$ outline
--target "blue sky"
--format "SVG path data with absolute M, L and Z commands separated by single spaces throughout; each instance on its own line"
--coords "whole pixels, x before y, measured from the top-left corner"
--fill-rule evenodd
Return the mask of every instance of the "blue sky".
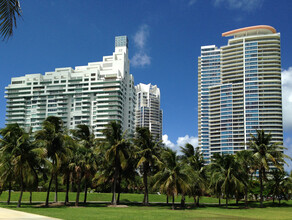
M 164 113 L 163 118 L 163 131 L 165 143 L 174 148 L 187 142 L 197 144 L 197 58 L 200 54 L 200 46 L 214 44 L 218 46 L 227 45 L 227 38 L 220 37 L 223 32 L 243 27 L 262 24 L 274 26 L 281 35 L 283 82 L 283 90 L 285 145 L 290 148 L 286 153 L 292 155 L 292 114 L 286 113 L 292 110 L 292 21 L 292 0 L 286 0 L 277 1 L 271 0 L 165 0 L 161 1 L 151 0 L 109 0 L 105 1 L 97 0 L 48 0 L 44 1 L 36 0 L 20 0 L 23 13 L 23 18 L 18 21 L 18 26 L 12 38 L 7 41 L 0 42 L 0 72 L 2 79 L 0 83 L 0 100 L 2 104 L 0 108 L 0 127 L 4 127 L 5 119 L 5 110 L 4 87 L 10 83 L 10 78 L 31 73 L 44 73 L 59 67 L 74 67 L 101 60 L 103 56 L 112 54 L 114 50 L 114 37 L 120 35 L 127 35 L 129 39 L 129 50 L 131 62 L 131 71 L 135 79 L 135 84 L 141 83 L 148 83 L 157 84 L 161 91 L 161 105 Z

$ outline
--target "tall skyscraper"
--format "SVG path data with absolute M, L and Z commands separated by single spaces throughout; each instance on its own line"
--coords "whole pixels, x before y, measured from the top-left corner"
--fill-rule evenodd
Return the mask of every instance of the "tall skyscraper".
M 201 47 L 201 55 L 198 59 L 198 121 L 199 145 L 204 153 L 205 159 L 209 160 L 212 154 L 219 152 L 223 154 L 233 154 L 248 147 L 243 143 L 248 143 L 251 134 L 256 134 L 256 129 L 264 129 L 267 133 L 271 132 L 273 142 L 283 142 L 282 110 L 281 73 L 280 36 L 273 27 L 265 25 L 260 25 L 233 30 L 222 34 L 225 37 L 233 37 L 228 40 L 228 45 L 222 46 L 219 50 L 214 46 L 205 46 Z
M 149 128 L 150 131 L 154 138 L 158 138 L 160 141 L 162 138 L 162 111 L 160 108 L 160 89 L 155 85 L 148 84 L 148 85 L 140 83 L 136 87 L 135 85 L 136 93 L 136 108 L 135 123 L 136 127 L 145 127 Z
M 86 124 L 92 126 L 94 132 L 97 137 L 103 137 L 102 131 L 109 122 L 115 120 L 121 123 L 123 130 L 127 130 L 130 135 L 134 133 L 135 90 L 133 77 L 129 72 L 128 44 L 128 40 L 126 36 L 120 36 L 115 38 L 115 52 L 110 56 L 104 56 L 102 61 L 90 63 L 86 66 L 78 66 L 74 69 L 70 68 L 56 68 L 54 72 L 46 72 L 45 75 L 39 74 L 30 74 L 20 77 L 15 77 L 11 79 L 11 84 L 6 87 L 7 109 L 6 120 L 6 124 L 13 123 L 18 123 L 22 126 L 27 128 L 32 127 L 33 131 L 40 130 L 44 119 L 49 116 L 57 116 L 62 118 L 65 124 L 70 130 L 79 124 Z

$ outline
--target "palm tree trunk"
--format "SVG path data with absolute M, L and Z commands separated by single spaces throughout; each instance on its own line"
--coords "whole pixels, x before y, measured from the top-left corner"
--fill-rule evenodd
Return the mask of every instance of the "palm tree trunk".
M 194 205 L 197 206 L 196 196 L 193 196 L 194 200 Z
M 149 205 L 148 194 L 148 189 L 147 174 L 147 169 L 145 164 L 145 166 L 143 176 L 144 189 L 145 189 L 144 193 L 144 197 L 143 204 L 145 205 Z
M 121 203 L 120 202 L 121 187 L 121 176 L 120 174 L 117 182 L 117 194 L 118 192 L 117 200 L 117 204 Z
M 87 180 L 85 180 L 85 184 L 84 195 L 84 204 L 88 203 L 87 202 Z
M 112 205 L 117 205 L 116 195 L 117 181 L 119 173 L 118 169 L 120 169 L 116 166 L 114 177 L 113 188 L 113 194 Z
M 174 203 L 174 193 L 172 196 L 172 210 L 176 209 L 175 208 Z
M 200 196 L 198 196 L 197 199 L 197 207 L 199 207 L 199 202 Z
M 81 177 L 79 177 L 78 180 L 77 192 L 76 197 L 75 206 L 79 206 L 79 199 L 80 193 L 81 181 Z
M 52 173 L 51 177 L 47 191 L 46 201 L 45 206 L 48 206 L 49 200 L 49 196 L 51 185 L 53 180 L 54 174 Z
M 166 201 L 167 206 L 169 203 L 169 198 L 167 194 Z
M 182 194 L 181 201 L 181 208 L 185 208 L 185 196 L 186 195 Z
M 219 206 L 221 206 L 221 196 L 219 196 Z
M 260 208 L 263 208 L 263 181 L 262 172 L 262 168 L 260 168 L 259 171 L 260 186 Z
M 9 188 L 8 195 L 7 204 L 9 205 L 10 204 L 11 194 L 11 181 L 9 181 Z
M 68 173 L 66 179 L 66 191 L 65 200 L 65 204 L 69 203 L 69 193 L 70 179 L 70 173 Z
M 30 198 L 29 199 L 31 205 L 32 203 L 32 190 L 30 190 Z
M 228 197 L 226 195 L 226 208 L 228 208 Z
M 22 172 L 22 170 L 20 174 L 21 182 L 21 189 L 20 196 L 18 202 L 17 208 L 20 208 L 21 206 L 21 202 L 24 189 L 23 177 Z
M 273 204 L 275 204 L 275 196 L 273 194 Z
M 245 189 L 245 208 L 249 207 L 248 206 L 248 188 L 246 184 Z
M 58 176 L 56 172 L 55 179 L 55 197 L 54 201 L 55 203 L 58 202 Z

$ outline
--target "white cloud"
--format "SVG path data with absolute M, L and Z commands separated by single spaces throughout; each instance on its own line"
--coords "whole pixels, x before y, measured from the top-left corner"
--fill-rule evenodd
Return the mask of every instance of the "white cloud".
M 145 46 L 147 42 L 148 36 L 149 38 L 149 26 L 144 24 L 145 25 L 141 25 L 137 32 L 135 33 L 134 38 L 134 42 L 135 46 L 137 49 L 136 53 L 134 55 L 131 60 L 131 64 L 136 67 L 143 67 L 151 64 L 151 57 L 147 54 Z
M 142 66 L 149 65 L 151 62 L 151 58 L 145 53 L 141 52 L 139 53 L 139 52 L 137 53 L 133 56 L 131 60 L 131 64 L 134 66 L 139 66 L 144 67 Z
M 214 0 L 214 4 L 215 6 L 219 6 L 223 4 L 223 5 L 232 10 L 234 9 L 246 11 L 252 11 L 261 7 L 263 3 L 264 0 Z
M 282 94 L 283 92 L 282 98 L 283 104 L 282 102 L 283 110 L 283 122 L 284 128 L 287 132 L 287 130 L 292 130 L 292 116 L 291 112 L 292 108 L 292 67 L 288 67 L 290 68 L 287 70 L 282 71 Z
M 189 0 L 189 1 L 188 5 L 191 6 L 197 2 L 197 0 Z
M 284 153 L 292 158 L 292 141 L 290 137 L 289 137 L 285 139 L 284 143 L 284 147 L 288 148 L 287 149 L 287 150 L 284 151 Z M 284 169 L 286 170 L 284 171 L 291 171 L 292 169 L 292 161 L 290 159 L 286 159 L 286 162 L 288 163 L 288 167 L 285 163 Z
M 186 135 L 183 137 L 178 137 L 176 144 L 175 144 L 168 139 L 168 135 L 166 134 L 164 134 L 162 138 L 163 142 L 164 143 L 166 147 L 168 147 L 176 151 L 178 151 L 179 154 L 180 152 L 180 147 L 184 147 L 187 143 L 191 144 L 195 147 L 197 147 L 198 143 L 198 139 L 199 138 L 187 135 Z
M 145 25 L 140 26 L 139 30 L 135 33 L 134 37 L 134 41 L 135 45 L 136 46 L 140 49 L 144 49 L 144 47 L 146 43 L 147 39 L 149 35 L 149 26 L 144 24 Z

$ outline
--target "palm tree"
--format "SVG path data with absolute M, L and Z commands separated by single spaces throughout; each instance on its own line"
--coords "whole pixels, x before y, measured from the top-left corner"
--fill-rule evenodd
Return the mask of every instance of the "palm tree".
M 154 189 L 159 188 L 160 191 L 168 196 L 172 196 L 172 208 L 174 211 L 174 199 L 180 192 L 183 196 L 184 195 L 190 190 L 189 181 L 190 180 L 188 174 L 189 169 L 188 169 L 179 162 L 179 158 L 177 157 L 176 152 L 175 152 L 170 149 L 166 149 L 161 155 L 162 159 L 162 169 L 154 175 L 154 183 L 153 187 Z
M 95 137 L 89 126 L 82 124 L 78 125 L 77 124 L 77 129 L 71 131 L 75 139 L 81 145 L 87 149 L 84 156 L 85 162 L 84 171 L 83 169 L 84 176 L 84 180 L 85 184 L 84 191 L 85 195 L 84 196 L 84 204 L 86 204 L 87 196 L 87 191 L 88 185 L 91 181 L 95 174 L 97 170 L 97 161 L 96 156 L 94 152 L 95 141 Z
M 136 136 L 134 140 L 134 142 L 138 149 L 137 154 L 139 161 L 137 165 L 138 169 L 139 167 L 143 176 L 144 190 L 144 195 L 143 204 L 145 205 L 149 205 L 148 188 L 148 176 L 150 173 L 155 164 L 159 164 L 161 163 L 159 159 L 158 160 L 159 148 L 159 144 L 160 142 L 155 143 L 151 134 L 148 128 L 139 128 L 139 126 L 136 130 Z
M 21 10 L 20 5 L 18 0 L 0 0 L 0 34 L 3 38 L 4 39 L 11 37 L 13 33 L 13 28 L 16 27 L 16 18 L 21 16 Z
M 53 116 L 49 116 L 43 123 L 43 128 L 35 133 L 36 143 L 40 146 L 46 149 L 46 156 L 51 162 L 51 177 L 49 183 L 48 189 L 47 191 L 46 206 L 48 206 L 50 189 L 53 180 L 55 177 L 55 202 L 59 201 L 57 197 L 58 187 L 58 173 L 60 169 L 63 160 L 67 155 L 69 150 L 64 143 L 64 136 L 63 123 L 61 119 L 57 117 Z
M 108 162 L 112 165 L 114 172 L 113 176 L 112 191 L 113 195 L 112 199 L 112 203 L 113 205 L 117 205 L 117 200 L 116 196 L 117 188 L 117 183 L 120 177 L 121 171 L 121 170 L 126 168 L 127 166 L 127 159 L 129 152 L 128 152 L 130 144 L 128 142 L 124 137 L 124 133 L 122 136 L 121 124 L 115 121 L 113 121 L 108 124 L 106 129 L 103 132 L 106 137 L 106 140 L 109 147 L 106 153 L 105 157 Z
M 248 205 L 248 190 L 250 179 L 251 173 L 255 171 L 253 170 L 254 164 L 253 154 L 252 151 L 248 150 L 244 150 L 236 153 L 235 158 L 237 162 L 240 166 L 240 170 L 239 170 L 242 183 L 244 184 L 245 200 L 245 207 L 249 206 Z
M 190 185 L 191 190 L 189 192 L 189 196 L 192 196 L 194 199 L 194 204 L 199 207 L 199 198 L 204 194 L 206 183 L 206 172 L 204 166 L 204 162 L 203 155 L 199 148 L 200 147 L 194 148 L 191 144 L 187 143 L 185 147 L 181 147 L 181 152 L 184 154 L 181 156 L 181 160 L 188 166 L 192 168 L 189 174 L 191 178 Z
M 5 128 L 0 130 L 0 134 L 2 135 L 1 144 L 1 154 L 9 156 L 8 160 L 11 162 L 14 174 L 16 178 L 20 183 L 20 187 L 21 191 L 17 207 L 21 206 L 22 195 L 25 188 L 25 183 L 29 176 L 33 176 L 35 182 L 37 182 L 37 178 L 38 178 L 36 170 L 39 168 L 39 160 L 38 162 L 39 155 L 43 153 L 42 149 L 35 148 L 37 147 L 31 143 L 31 139 L 30 134 L 26 132 L 17 124 L 10 124 Z
M 269 170 L 271 164 L 276 167 L 280 169 L 282 169 L 282 164 L 286 163 L 284 159 L 287 158 L 291 158 L 283 153 L 284 147 L 280 145 L 283 143 L 272 143 L 272 137 L 270 133 L 266 134 L 264 130 L 257 130 L 257 132 L 256 136 L 255 136 L 251 134 L 251 138 L 248 144 L 249 149 L 253 152 L 253 156 L 255 160 L 257 168 L 259 172 L 260 188 L 260 206 L 262 209 L 263 205 L 263 179 L 266 178 L 266 170 Z
M 211 185 L 221 185 L 221 192 L 225 195 L 226 199 L 226 208 L 228 208 L 228 199 L 239 191 L 240 191 L 243 185 L 240 178 L 239 169 L 239 165 L 235 160 L 234 155 L 222 155 L 218 153 L 217 153 L 213 155 L 212 161 L 210 165 L 211 173 Z

